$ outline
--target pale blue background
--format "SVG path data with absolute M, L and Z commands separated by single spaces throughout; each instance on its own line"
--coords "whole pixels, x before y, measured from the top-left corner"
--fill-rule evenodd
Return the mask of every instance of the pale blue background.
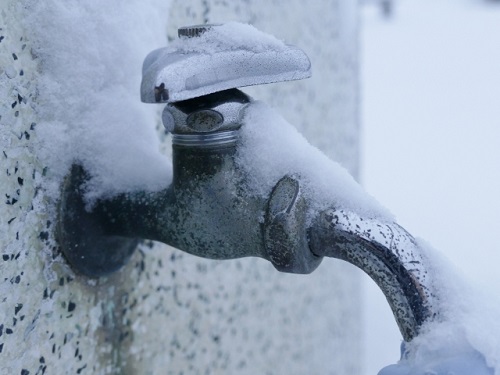
M 399 222 L 413 234 L 427 240 L 459 267 L 472 282 L 482 283 L 494 295 L 498 294 L 500 251 L 497 235 L 500 227 L 500 2 L 467 0 L 396 0 L 393 19 L 383 20 L 375 6 L 365 5 L 362 10 L 362 114 L 363 130 L 362 181 L 367 190 L 396 215 Z M 367 360 L 366 375 L 374 375 L 381 368 L 398 360 L 400 336 L 384 297 L 367 279 L 365 315 L 367 337 L 365 342 Z

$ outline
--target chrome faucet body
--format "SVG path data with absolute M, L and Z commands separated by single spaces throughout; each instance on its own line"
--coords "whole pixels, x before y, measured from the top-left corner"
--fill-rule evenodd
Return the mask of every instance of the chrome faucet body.
M 235 157 L 239 144 L 239 133 L 250 98 L 235 87 L 309 77 L 310 65 L 305 53 L 289 45 L 284 54 L 273 52 L 251 53 L 253 61 L 249 63 L 247 49 L 224 51 L 218 56 L 187 52 L 173 52 L 168 49 L 154 51 L 145 61 L 143 72 L 142 99 L 147 102 L 168 103 L 162 116 L 165 128 L 172 133 L 173 161 L 173 182 L 167 189 L 155 193 L 147 192 L 129 193 L 98 202 L 91 212 L 86 211 L 81 188 L 88 177 L 82 166 L 74 166 L 63 186 L 59 214 L 58 237 L 64 255 L 77 271 L 91 277 L 103 276 L 118 269 L 128 260 L 140 239 L 148 239 L 162 242 L 197 256 L 214 259 L 227 259 L 254 256 L 269 260 L 279 271 L 295 273 L 310 273 L 318 266 L 325 255 L 347 261 L 367 272 L 384 292 L 393 311 L 404 339 L 410 342 L 425 321 L 436 316 L 432 281 L 426 271 L 425 261 L 414 238 L 395 223 L 384 223 L 361 217 L 355 213 L 332 208 L 321 212 L 313 212 L 313 205 L 302 195 L 300 177 L 284 175 L 266 197 L 253 195 L 245 190 L 246 173 L 236 163 Z M 197 32 L 179 33 L 184 37 L 197 37 L 214 26 L 200 26 Z M 315 217 L 311 224 L 307 224 L 306 217 Z M 185 81 L 174 78 L 184 74 Z

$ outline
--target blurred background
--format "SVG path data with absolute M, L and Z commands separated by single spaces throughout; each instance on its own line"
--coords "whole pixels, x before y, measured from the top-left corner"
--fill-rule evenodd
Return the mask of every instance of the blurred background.
M 361 108 L 363 129 L 362 182 L 367 191 L 393 212 L 399 223 L 416 236 L 424 239 L 449 259 L 471 283 L 477 283 L 495 295 L 499 284 L 500 246 L 496 237 L 500 227 L 500 36 L 500 1 L 462 0 L 364 0 L 361 10 Z M 366 375 L 374 375 L 383 367 L 398 360 L 401 337 L 383 296 L 369 278 L 365 278 Z

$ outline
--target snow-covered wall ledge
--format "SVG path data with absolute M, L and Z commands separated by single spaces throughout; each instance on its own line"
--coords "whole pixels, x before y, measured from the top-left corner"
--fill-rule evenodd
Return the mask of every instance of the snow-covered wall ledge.
M 73 273 L 60 254 L 53 234 L 59 183 L 71 162 L 84 161 L 98 172 L 89 192 L 108 194 L 117 186 L 137 187 L 137 181 L 154 183 L 158 175 L 168 177 L 168 158 L 157 151 L 162 147 L 155 134 L 155 109 L 139 102 L 140 63 L 147 52 L 164 44 L 165 26 L 171 39 L 177 27 L 189 24 L 235 20 L 250 23 L 306 50 L 313 63 L 314 77 L 307 81 L 252 89 L 251 94 L 275 106 L 313 142 L 357 173 L 357 59 L 355 2 L 348 0 L 305 2 L 293 0 L 284 5 L 266 1 L 159 1 L 130 1 L 125 5 L 115 1 L 31 1 L 5 0 L 0 15 L 0 131 L 2 144 L 0 190 L 4 197 L 0 207 L 0 372 L 12 374 L 74 373 L 81 374 L 181 374 L 227 373 L 232 374 L 359 374 L 360 330 L 358 278 L 352 269 L 334 261 L 325 262 L 312 276 L 282 275 L 258 258 L 219 262 L 202 260 L 158 244 L 144 244 L 123 270 L 108 278 L 89 280 Z

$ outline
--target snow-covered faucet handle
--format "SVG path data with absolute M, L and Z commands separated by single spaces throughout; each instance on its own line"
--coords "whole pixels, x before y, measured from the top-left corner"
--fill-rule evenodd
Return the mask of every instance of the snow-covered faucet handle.
M 151 52 L 146 58 L 143 65 L 143 78 L 141 86 L 141 101 L 148 103 L 174 103 L 233 88 L 307 78 L 311 76 L 311 65 L 307 56 L 301 49 L 287 44 L 246 24 L 232 22 L 222 25 L 199 25 L 180 28 L 178 32 L 179 38 L 166 47 Z

